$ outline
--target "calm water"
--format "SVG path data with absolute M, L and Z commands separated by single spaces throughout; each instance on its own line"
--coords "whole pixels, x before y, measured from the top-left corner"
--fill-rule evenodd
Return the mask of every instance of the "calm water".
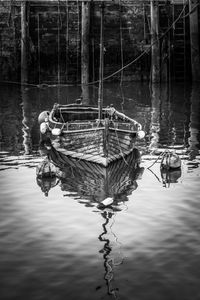
M 105 85 L 105 105 L 112 103 L 130 116 L 141 122 L 146 133 L 146 139 L 137 145 L 143 155 L 139 172 L 129 174 L 127 170 L 115 172 L 115 180 L 107 189 L 112 189 L 124 180 L 123 190 L 117 194 L 113 208 L 99 209 L 98 202 L 105 193 L 105 188 L 100 185 L 95 187 L 99 179 L 91 179 L 86 171 L 76 168 L 68 169 L 63 180 L 55 178 L 50 181 L 40 182 L 36 181 L 36 167 L 42 160 L 38 151 L 39 136 L 37 118 L 39 112 L 50 108 L 54 102 L 69 103 L 81 95 L 80 87 L 33 87 L 22 89 L 16 86 L 1 86 L 0 95 L 0 163 L 0 295 L 0 299 L 54 300 L 90 300 L 108 299 L 137 300 L 195 300 L 200 299 L 199 281 L 200 277 L 200 153 L 200 90 L 198 86 L 175 86 L 149 89 L 147 85 L 130 83 L 121 88 L 116 84 Z M 168 147 L 175 148 L 182 159 L 181 170 L 166 175 L 160 173 L 159 153 Z M 94 103 L 96 88 L 90 87 L 90 103 Z M 128 179 L 127 183 L 123 177 L 126 171 Z M 48 198 L 44 192 L 44 185 L 48 191 Z

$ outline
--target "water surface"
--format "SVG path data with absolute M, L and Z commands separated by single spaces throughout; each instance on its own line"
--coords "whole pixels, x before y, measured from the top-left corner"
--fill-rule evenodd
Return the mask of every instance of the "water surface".
M 137 145 L 143 156 L 139 170 L 123 168 L 123 162 L 114 174 L 115 181 L 111 181 L 107 187 L 115 200 L 112 206 L 104 209 L 99 207 L 99 203 L 108 192 L 102 182 L 102 177 L 93 173 L 93 182 L 87 170 L 68 168 L 63 180 L 56 178 L 39 183 L 36 179 L 36 167 L 43 160 L 38 151 L 39 137 L 39 130 L 37 122 L 38 115 L 41 111 L 50 109 L 54 102 L 70 103 L 81 94 L 80 87 L 35 87 L 1 86 L 0 101 L 0 134 L 1 138 L 0 153 L 0 255 L 1 299 L 58 300 L 66 299 L 77 300 L 121 299 L 126 300 L 196 300 L 200 299 L 199 281 L 200 275 L 200 189 L 199 185 L 200 173 L 200 156 L 199 152 L 200 140 L 200 91 L 198 87 L 181 85 L 159 88 L 155 86 L 150 89 L 146 84 L 124 84 L 123 88 L 116 84 L 105 84 L 104 101 L 105 105 L 112 103 L 125 113 L 141 122 L 146 133 L 146 138 Z M 161 174 L 159 154 L 168 148 L 176 150 L 182 160 L 181 170 L 168 174 Z M 96 88 L 90 87 L 88 103 L 94 103 L 97 92 Z M 49 191 L 45 195 L 44 188 Z

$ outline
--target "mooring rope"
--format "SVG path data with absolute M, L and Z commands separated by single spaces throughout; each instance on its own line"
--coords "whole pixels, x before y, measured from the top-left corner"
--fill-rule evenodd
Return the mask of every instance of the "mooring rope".
M 156 160 L 148 167 L 146 168 L 149 169 L 159 160 L 160 156 L 161 157 L 169 150 L 164 150 L 164 151 L 160 153 Z

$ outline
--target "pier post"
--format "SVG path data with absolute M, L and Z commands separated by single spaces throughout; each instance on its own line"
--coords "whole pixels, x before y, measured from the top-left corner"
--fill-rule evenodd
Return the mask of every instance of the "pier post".
M 21 2 L 21 82 L 22 84 L 27 83 L 28 79 L 28 74 L 27 57 L 27 34 L 28 30 L 27 13 L 27 1 L 22 0 L 24 1 Z
M 151 51 L 151 79 L 152 83 L 159 83 L 160 81 L 160 51 L 159 32 L 159 10 L 158 1 L 154 0 L 151 0 L 150 4 L 151 18 L 151 46 L 152 44 Z
M 200 0 L 190 0 L 189 2 L 190 22 L 190 41 L 191 55 L 191 59 L 192 77 L 193 81 L 200 81 L 200 59 L 199 38 L 198 19 L 198 1 Z
M 87 100 L 89 97 L 88 85 L 89 79 L 89 51 L 90 47 L 89 43 L 90 39 L 89 37 L 90 33 L 90 3 L 86 1 L 82 1 L 82 5 L 81 32 L 81 78 L 82 90 L 82 94 L 83 100 Z

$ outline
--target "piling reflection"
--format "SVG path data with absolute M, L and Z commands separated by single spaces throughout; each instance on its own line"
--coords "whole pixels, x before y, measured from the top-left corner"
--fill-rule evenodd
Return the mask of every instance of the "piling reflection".
M 188 150 L 190 150 L 190 159 L 195 159 L 196 157 L 199 153 L 199 147 L 200 141 L 199 143 L 200 127 L 200 90 L 199 86 L 195 85 L 194 84 L 191 93 L 191 107 L 190 120 L 189 129 L 190 135 L 188 139 L 188 143 L 189 145 Z
M 176 141 L 176 136 L 175 131 L 176 131 L 172 118 L 173 113 L 170 100 L 169 93 L 170 95 L 169 85 L 163 83 L 160 87 L 160 97 L 161 101 L 160 106 L 160 114 L 159 112 L 160 120 L 160 140 L 159 140 L 161 145 L 165 145 L 168 147 L 172 147 L 175 145 Z
M 159 144 L 159 140 L 160 124 L 160 105 L 161 101 L 160 96 L 160 86 L 155 84 L 152 84 L 152 90 L 151 101 L 152 109 L 151 113 L 150 132 L 150 140 L 149 149 L 150 151 L 154 151 L 158 148 Z
M 23 114 L 22 124 L 23 140 L 24 154 L 29 155 L 27 154 L 31 154 L 32 150 L 32 139 L 31 135 L 32 119 L 31 121 L 32 115 L 31 117 L 32 110 L 31 103 L 29 98 L 27 89 L 22 86 L 21 88 L 22 106 L 22 116 Z
M 19 97 L 18 90 L 7 86 L 2 86 L 4 87 L 0 89 L 0 147 L 1 151 L 8 151 L 15 154 L 19 152 L 20 151 L 21 137 L 21 108 L 19 105 Z
M 200 107 L 200 90 L 197 85 L 193 85 L 191 89 L 180 86 L 177 90 L 167 85 L 161 85 L 153 84 L 151 87 L 151 114 L 149 134 L 150 140 L 148 149 L 155 152 L 159 148 L 164 147 L 174 149 L 178 147 L 184 149 L 190 150 L 192 160 L 198 154 L 199 148 L 200 112 L 199 105 Z

